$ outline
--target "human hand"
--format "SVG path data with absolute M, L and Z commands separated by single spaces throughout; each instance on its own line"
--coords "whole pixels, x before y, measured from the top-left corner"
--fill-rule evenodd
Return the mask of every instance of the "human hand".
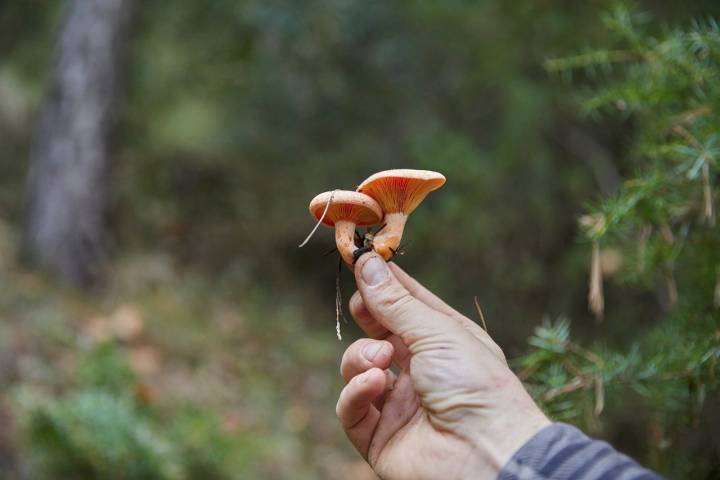
M 360 339 L 348 347 L 342 359 L 341 372 L 347 383 L 338 400 L 337 414 L 349 439 L 381 478 L 388 480 L 495 478 L 500 470 L 518 449 L 537 432 L 550 423 L 509 368 L 502 351 L 482 328 L 450 307 L 394 264 L 386 262 L 374 252 L 362 256 L 354 267 L 358 290 L 350 301 L 350 310 L 356 321 L 370 338 Z M 400 369 L 397 376 L 388 369 L 392 362 Z

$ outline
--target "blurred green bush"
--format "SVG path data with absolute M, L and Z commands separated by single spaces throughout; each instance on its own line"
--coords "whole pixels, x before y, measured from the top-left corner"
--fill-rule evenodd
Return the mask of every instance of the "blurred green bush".
M 127 362 L 114 344 L 106 343 L 93 348 L 78 360 L 77 385 L 65 395 L 42 399 L 31 397 L 22 399 L 25 442 L 33 464 L 33 477 L 38 478 L 129 479 L 150 479 L 167 480 L 201 478 L 216 479 L 229 478 L 233 476 L 223 470 L 223 463 L 228 441 L 220 432 L 218 423 L 213 412 L 179 413 L 170 418 L 163 418 L 162 412 L 143 402 L 142 391 Z

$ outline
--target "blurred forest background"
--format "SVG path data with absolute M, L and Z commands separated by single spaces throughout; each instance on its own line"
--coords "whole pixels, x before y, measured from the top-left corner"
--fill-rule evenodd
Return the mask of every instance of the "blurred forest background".
M 0 0 L 0 477 L 9 479 L 374 478 L 343 436 L 334 415 L 342 350 L 361 333 L 351 322 L 338 343 L 334 328 L 336 256 L 323 256 L 333 245 L 332 234 L 322 229 L 304 250 L 296 247 L 313 225 L 306 204 L 319 191 L 354 187 L 374 171 L 398 167 L 440 170 L 448 180 L 409 220 L 400 265 L 470 318 L 478 319 L 472 298 L 481 302 L 489 330 L 553 418 L 574 422 L 671 478 L 720 478 L 720 413 L 716 364 L 720 356 L 720 252 L 715 218 L 720 92 L 720 4 L 714 0 L 646 0 L 627 8 L 604 1 L 535 0 L 499 1 L 221 0 L 160 2 L 156 0 Z M 347 272 L 342 284 L 347 301 L 354 288 Z

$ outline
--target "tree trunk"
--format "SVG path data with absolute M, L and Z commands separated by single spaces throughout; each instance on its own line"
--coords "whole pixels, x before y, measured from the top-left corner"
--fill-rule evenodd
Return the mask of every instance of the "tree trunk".
M 106 257 L 106 217 L 109 201 L 109 175 L 108 144 L 117 106 L 117 100 L 133 0 L 73 0 L 68 6 L 68 11 L 60 37 L 50 89 L 45 99 L 34 141 L 28 179 L 29 201 L 29 219 L 27 229 L 27 248 L 31 261 L 55 274 L 62 280 L 78 286 L 89 286 L 101 279 Z

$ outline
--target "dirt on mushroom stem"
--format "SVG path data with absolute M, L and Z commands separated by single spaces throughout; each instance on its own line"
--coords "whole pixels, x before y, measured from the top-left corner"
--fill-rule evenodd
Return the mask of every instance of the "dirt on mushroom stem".
M 353 191 L 336 190 L 322 193 L 311 200 L 309 207 L 310 213 L 322 223 L 329 227 L 334 227 L 337 248 L 344 261 L 349 265 L 353 265 L 355 259 L 353 254 L 357 248 L 355 241 L 355 227 L 373 225 L 379 222 L 383 216 L 383 211 L 376 201 L 362 193 Z
M 369 177 L 358 186 L 357 191 L 367 194 L 379 204 L 384 213 L 384 228 L 376 234 L 372 242 L 375 251 L 386 260 L 390 260 L 398 251 L 407 217 L 425 198 L 430 192 L 439 188 L 445 183 L 445 177 L 440 173 L 426 170 L 404 169 L 393 169 L 375 173 Z
M 378 233 L 373 236 L 371 241 L 373 249 L 386 260 L 390 260 L 398 250 L 402 237 L 403 230 L 408 216 L 401 212 L 395 212 L 393 213 L 386 213 L 383 221 L 385 225 Z

